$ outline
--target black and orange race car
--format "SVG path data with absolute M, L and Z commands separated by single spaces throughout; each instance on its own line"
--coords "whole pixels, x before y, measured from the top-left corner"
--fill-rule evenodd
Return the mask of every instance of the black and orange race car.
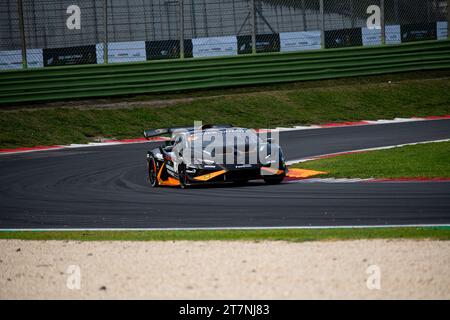
M 164 145 L 149 151 L 147 155 L 148 180 L 153 187 L 162 186 L 179 186 L 183 188 L 200 184 L 229 183 L 244 184 L 250 180 L 262 179 L 269 184 L 277 184 L 282 182 L 287 172 L 287 168 L 281 148 L 271 136 L 263 136 L 251 129 L 240 128 L 229 125 L 204 125 L 194 128 L 171 128 L 148 130 L 143 133 L 146 138 L 170 134 L 171 138 Z

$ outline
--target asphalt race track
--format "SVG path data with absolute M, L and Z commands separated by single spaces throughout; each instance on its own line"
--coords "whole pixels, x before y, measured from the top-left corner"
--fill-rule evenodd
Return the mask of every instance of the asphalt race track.
M 153 228 L 323 226 L 406 224 L 450 224 L 450 183 L 444 182 L 410 183 L 339 183 L 335 184 L 315 183 L 284 183 L 275 187 L 256 182 L 243 187 L 229 186 L 204 187 L 185 190 L 174 188 L 151 188 L 146 179 L 146 150 L 154 147 L 154 143 L 72 149 L 0 156 L 0 228 Z M 308 130 L 281 133 L 281 142 L 288 160 L 342 151 L 407 143 L 450 138 L 450 120 L 431 121 Z

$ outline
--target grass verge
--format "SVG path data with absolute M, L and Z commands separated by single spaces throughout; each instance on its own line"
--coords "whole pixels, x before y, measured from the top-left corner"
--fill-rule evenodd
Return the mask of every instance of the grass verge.
M 450 178 L 450 142 L 441 142 L 436 143 L 423 144 L 400 147 L 391 149 L 344 155 L 296 164 L 290 167 L 322 171 L 328 173 L 319 177 L 352 178 Z
M 64 240 L 87 241 L 177 241 L 185 240 L 188 241 L 233 241 L 237 240 L 244 241 L 288 241 L 295 242 L 337 240 L 380 239 L 421 239 L 450 240 L 450 227 L 402 227 L 398 228 L 359 228 L 325 229 L 297 229 L 245 230 L 205 230 L 171 231 L 62 231 L 42 232 L 36 231 L 14 232 L 4 231 L 0 232 L 0 239 L 43 240 Z
M 238 126 L 259 128 L 342 121 L 371 120 L 383 118 L 440 115 L 450 114 L 450 78 L 422 79 L 404 80 L 405 75 L 365 79 L 357 82 L 353 79 L 343 79 L 319 86 L 298 85 L 274 86 L 272 90 L 225 95 L 220 97 L 204 97 L 198 100 L 181 102 L 165 107 L 149 107 L 143 106 L 119 109 L 77 108 L 70 107 L 60 108 L 37 108 L 4 110 L 0 111 L 0 148 L 11 148 L 25 146 L 84 143 L 94 140 L 98 137 L 119 138 L 139 137 L 144 129 L 171 126 L 192 125 L 194 120 L 201 120 L 205 123 L 231 123 Z M 389 84 L 386 79 L 394 79 Z

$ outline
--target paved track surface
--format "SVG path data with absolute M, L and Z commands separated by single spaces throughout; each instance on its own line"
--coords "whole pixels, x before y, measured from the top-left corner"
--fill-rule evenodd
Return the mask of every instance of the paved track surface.
M 151 188 L 146 179 L 146 150 L 155 147 L 154 143 L 59 150 L 0 157 L 0 228 L 147 228 L 234 227 L 321 226 L 405 224 L 450 224 L 450 183 L 404 183 L 298 184 L 286 183 L 271 187 L 257 181 L 244 187 L 226 186 L 204 187 L 185 190 L 174 188 Z M 288 160 L 336 152 L 398 144 L 450 138 L 450 120 L 431 121 L 282 132 L 281 142 Z

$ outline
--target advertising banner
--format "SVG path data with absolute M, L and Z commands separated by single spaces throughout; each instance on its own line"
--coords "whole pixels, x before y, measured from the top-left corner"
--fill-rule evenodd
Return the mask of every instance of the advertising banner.
M 380 45 L 382 44 L 381 33 L 381 29 L 370 29 L 366 27 L 362 27 L 362 42 L 364 46 L 375 46 Z
M 280 34 L 260 34 L 256 36 L 256 53 L 273 52 L 280 52 Z M 247 54 L 252 53 L 252 39 L 251 35 L 243 35 L 237 37 L 238 50 L 238 54 Z
M 86 46 L 80 46 L 60 48 L 51 48 L 43 49 L 43 58 L 45 67 L 52 66 L 72 65 L 87 64 L 97 64 L 96 45 L 88 45 Z
M 321 49 L 321 31 L 306 31 L 304 32 L 288 32 L 280 33 L 280 51 L 284 52 Z
M 362 33 L 361 28 L 350 28 L 352 29 L 331 30 L 325 31 L 325 48 L 340 48 L 345 47 L 362 46 Z
M 133 41 L 131 42 L 120 42 L 108 43 L 108 62 L 110 63 L 133 62 L 146 61 L 146 50 L 145 41 Z M 100 43 L 96 45 L 97 59 L 98 64 L 104 63 L 104 43 Z
M 146 54 L 147 60 L 151 60 L 172 59 L 180 58 L 180 40 L 159 40 L 157 41 L 146 41 Z M 186 58 L 193 57 L 193 53 L 192 40 L 187 38 L 184 42 L 184 54 Z
M 402 43 L 418 41 L 431 40 L 437 40 L 436 29 L 437 28 L 436 23 L 432 22 L 433 23 L 420 23 L 401 25 L 401 31 Z
M 237 40 L 236 36 L 223 36 L 225 37 L 220 37 L 198 38 L 192 39 L 193 53 L 193 57 L 211 57 L 218 56 L 237 55 Z
M 21 50 L 10 50 L 6 51 L 0 51 L 0 70 L 4 70 L 21 69 L 22 67 L 22 55 Z M 27 49 L 27 58 L 28 68 L 36 68 L 43 67 L 43 49 Z
M 438 21 L 437 24 L 437 39 L 440 40 L 444 40 L 448 38 L 448 22 L 446 21 Z
M 400 44 L 401 42 L 401 29 L 400 25 L 386 25 L 385 28 L 385 43 L 388 44 Z

